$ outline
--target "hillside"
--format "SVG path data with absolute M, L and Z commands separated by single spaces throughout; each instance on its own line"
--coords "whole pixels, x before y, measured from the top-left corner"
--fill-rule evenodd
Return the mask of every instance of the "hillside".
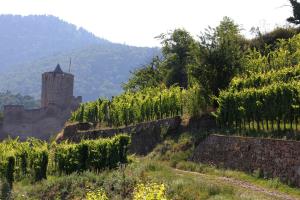
M 19 94 L 13 94 L 9 91 L 5 91 L 7 92 L 0 92 L 0 112 L 3 111 L 3 107 L 6 105 L 10 104 L 15 105 L 25 105 L 23 106 L 27 109 L 36 108 L 40 106 L 40 102 L 37 100 L 33 99 L 33 97 L 29 96 L 23 96 Z
M 0 91 L 10 90 L 14 93 L 20 93 L 23 95 L 30 95 L 39 98 L 40 94 L 41 80 L 41 73 L 53 69 L 56 64 L 60 63 L 64 70 L 68 70 L 69 63 L 69 59 L 72 58 L 72 67 L 71 72 L 75 74 L 75 94 L 84 96 L 84 100 L 91 100 L 101 96 L 105 96 L 109 97 L 118 94 L 121 90 L 120 84 L 127 80 L 129 75 L 130 71 L 146 63 L 155 55 L 159 54 L 158 48 L 142 48 L 112 43 L 106 40 L 97 37 L 85 30 L 77 27 L 52 16 L 28 16 L 0 15 L 0 24 L 2 28 L 0 35 L 0 70 Z

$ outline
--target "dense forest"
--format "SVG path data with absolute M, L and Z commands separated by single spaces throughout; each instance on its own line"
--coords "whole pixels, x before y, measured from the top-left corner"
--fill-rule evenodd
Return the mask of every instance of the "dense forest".
M 155 55 L 160 55 L 159 49 L 155 48 L 144 48 L 112 43 L 106 40 L 97 37 L 83 29 L 63 21 L 56 17 L 43 15 L 24 16 L 12 15 L 0 15 L 0 22 L 1 30 L 0 37 L 0 58 L 1 62 L 0 71 L 0 91 L 4 92 L 8 90 L 14 93 L 19 93 L 23 95 L 28 95 L 40 99 L 41 77 L 42 72 L 53 70 L 57 63 L 61 64 L 63 70 L 68 71 L 70 57 L 72 60 L 72 66 L 71 71 L 75 76 L 75 94 L 83 96 L 85 100 L 91 100 L 96 99 L 99 95 L 105 97 L 110 97 L 120 93 L 122 89 L 120 85 L 128 79 L 129 72 L 146 63 Z

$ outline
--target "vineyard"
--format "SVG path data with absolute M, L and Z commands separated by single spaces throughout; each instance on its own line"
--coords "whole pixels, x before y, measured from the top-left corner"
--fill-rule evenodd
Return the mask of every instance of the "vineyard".
M 199 87 L 195 86 L 188 89 L 182 89 L 176 86 L 169 88 L 163 87 L 151 88 L 147 88 L 137 92 L 126 92 L 110 100 L 106 99 L 99 99 L 96 101 L 82 104 L 79 109 L 72 114 L 71 121 L 99 123 L 110 126 L 119 126 L 139 123 L 147 121 L 161 119 L 181 115 L 185 113 L 192 115 L 199 115 L 204 106 L 204 100 Z
M 98 172 L 107 168 L 115 168 L 120 163 L 127 163 L 127 151 L 130 141 L 130 137 L 126 135 L 119 135 L 112 138 L 93 140 L 92 141 L 84 140 L 77 144 L 65 143 L 58 144 L 54 143 L 50 144 L 34 139 L 29 139 L 24 142 L 19 142 L 18 139 L 13 140 L 11 139 L 3 141 L 0 145 L 0 173 L 2 180 L 7 183 L 10 188 L 15 180 L 21 180 L 26 177 L 30 177 L 33 182 L 46 179 L 48 174 L 54 175 L 65 174 L 69 174 L 73 172 L 82 172 L 86 170 Z
M 220 126 L 227 127 L 233 127 L 237 129 L 245 129 L 273 131 L 291 130 L 298 131 L 300 112 L 300 67 L 299 63 L 300 47 L 300 36 L 298 35 L 293 38 L 288 40 L 280 40 L 277 45 L 277 49 L 270 51 L 267 55 L 263 55 L 255 50 L 251 51 L 245 61 L 245 65 L 246 73 L 236 77 L 232 80 L 228 89 L 221 92 L 217 99 L 219 106 L 216 115 Z
M 246 78 L 242 77 L 235 77 L 231 82 L 229 88 L 230 90 L 239 91 L 243 90 L 245 88 L 259 88 L 270 85 L 270 84 L 279 83 L 285 83 L 293 81 L 300 81 L 300 65 L 298 65 L 294 67 L 286 67 L 279 70 L 271 70 L 265 73 L 261 72 L 255 73 L 249 77 Z

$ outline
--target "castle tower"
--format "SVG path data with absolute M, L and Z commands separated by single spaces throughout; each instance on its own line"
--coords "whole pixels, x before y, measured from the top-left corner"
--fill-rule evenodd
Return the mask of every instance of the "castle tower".
M 55 105 L 60 107 L 63 109 L 67 108 L 72 103 L 73 97 L 74 76 L 71 74 L 63 72 L 59 64 L 58 64 L 53 72 L 47 72 L 42 74 L 42 87 L 41 104 L 42 108 L 47 107 L 50 105 Z

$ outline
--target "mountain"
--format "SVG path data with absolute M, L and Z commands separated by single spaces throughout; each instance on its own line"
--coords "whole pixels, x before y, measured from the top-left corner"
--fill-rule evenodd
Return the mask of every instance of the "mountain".
M 113 43 L 107 40 L 100 38 L 85 30 L 63 21 L 56 17 L 43 15 L 22 16 L 16 15 L 0 15 L 0 25 L 1 29 L 0 36 L 0 91 L 4 91 L 8 90 L 14 93 L 19 93 L 23 95 L 30 95 L 40 99 L 41 77 L 42 72 L 53 70 L 57 63 L 61 63 L 62 69 L 69 72 L 69 59 L 72 59 L 71 71 L 75 76 L 75 94 L 83 96 L 83 100 L 93 100 L 101 96 L 110 97 L 121 92 L 121 83 L 127 80 L 129 75 L 132 70 L 148 62 L 153 56 L 161 54 L 158 48 L 137 47 Z

